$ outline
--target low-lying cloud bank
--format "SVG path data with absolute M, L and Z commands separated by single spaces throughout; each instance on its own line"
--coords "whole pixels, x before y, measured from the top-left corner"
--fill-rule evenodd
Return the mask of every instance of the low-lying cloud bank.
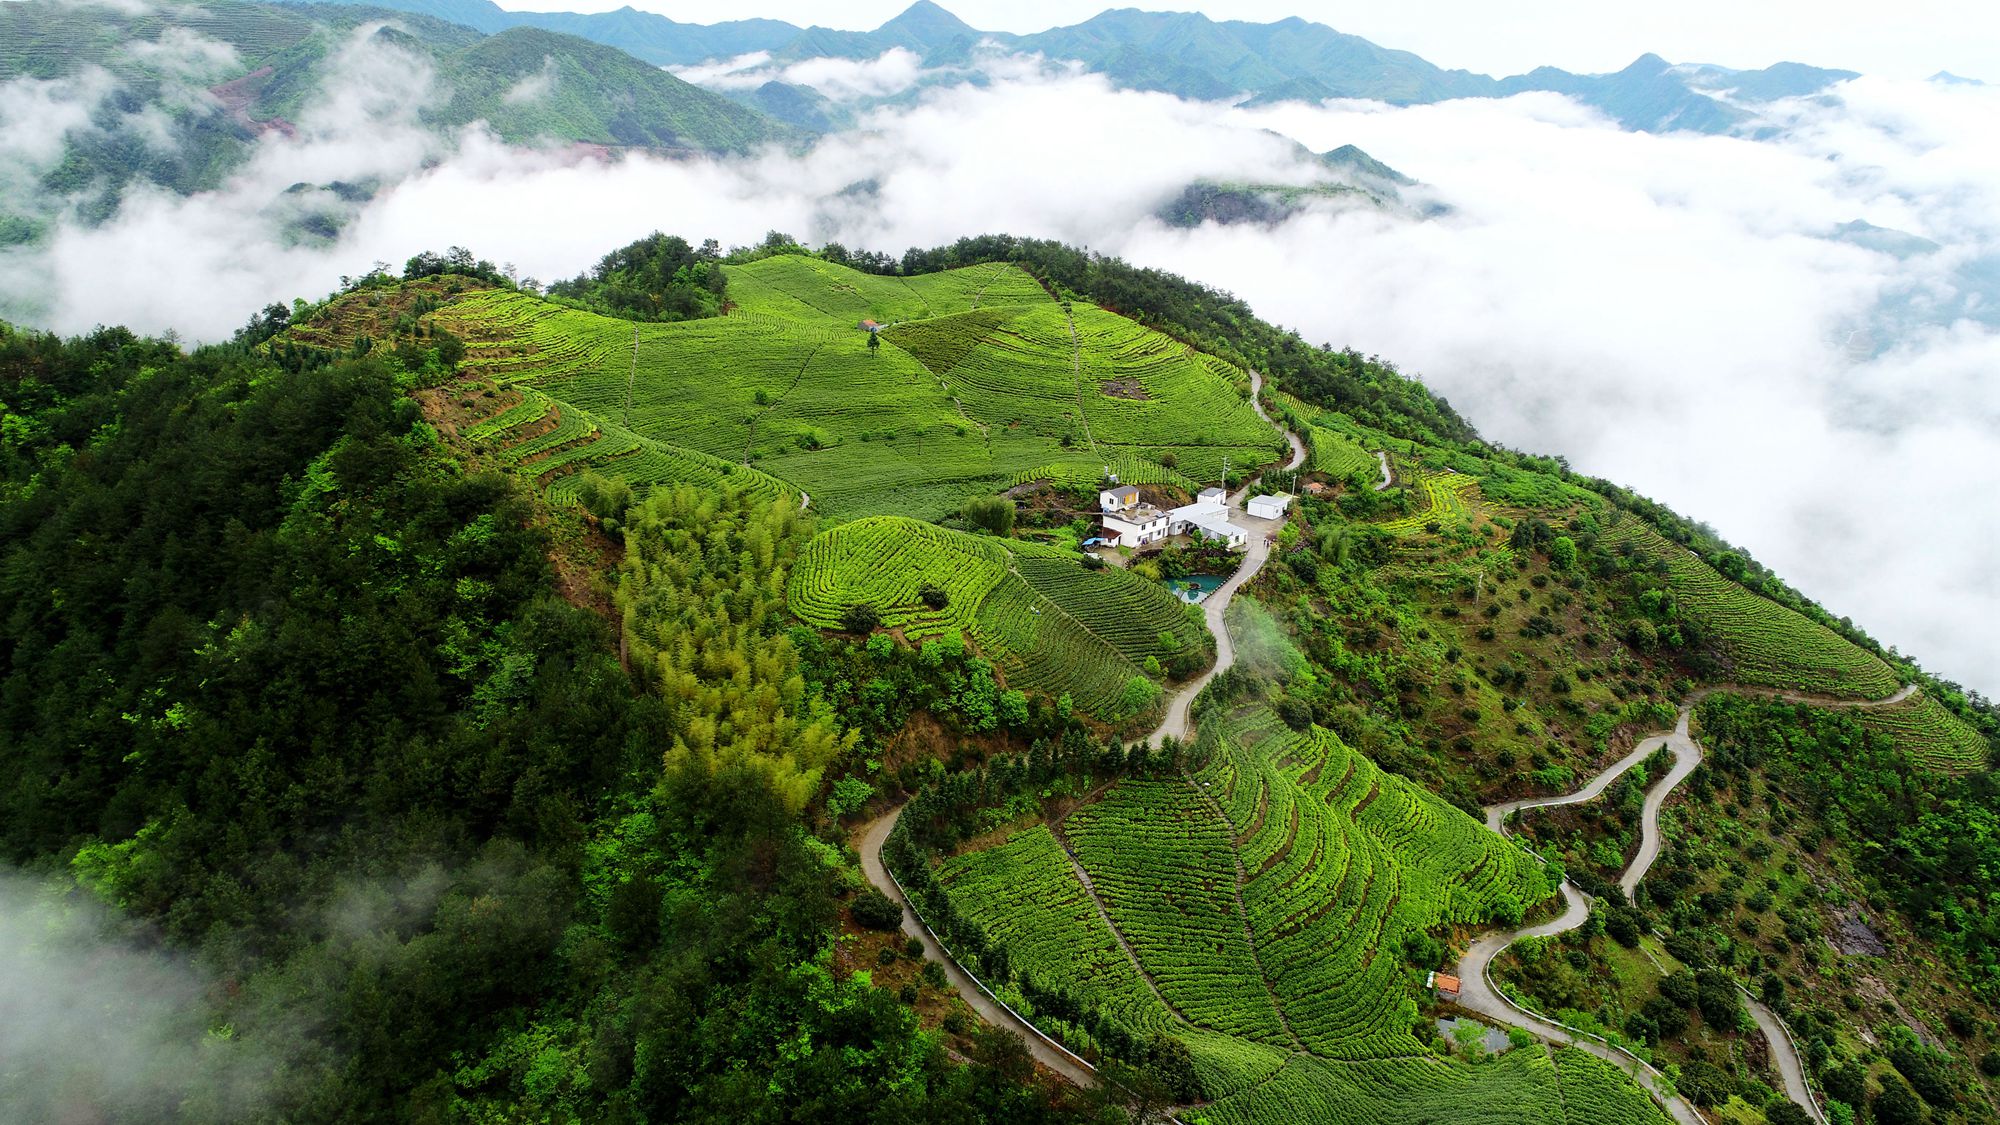
M 262 1104 L 271 1063 L 226 1026 L 209 1027 L 202 1020 L 220 986 L 175 955 L 153 949 L 88 902 L 10 872 L 0 871 L 0 1018 L 0 1120 L 24 1122 L 238 1120 Z
M 748 244 L 770 230 L 892 252 L 991 230 L 1063 239 L 1228 288 L 1307 337 L 1389 356 L 1453 400 L 1488 436 L 1630 484 L 1714 525 L 1806 591 L 1937 670 L 1990 692 L 2000 687 L 2000 640 L 1981 623 L 2000 620 L 2000 509 L 1983 492 L 2000 452 L 2000 168 L 2000 89 L 1867 80 L 1776 108 L 1767 139 L 1622 133 L 1593 112 L 1550 94 L 1402 109 L 1359 103 L 1243 109 L 1113 89 L 1101 79 L 1027 60 L 983 59 L 981 83 L 930 88 L 916 104 L 868 110 L 863 127 L 796 156 L 774 152 L 732 160 L 587 159 L 562 150 L 508 150 L 478 130 L 441 140 L 418 126 L 414 109 L 437 94 L 421 64 L 361 37 L 343 54 L 343 84 L 287 137 L 271 135 L 226 189 L 191 199 L 140 193 L 104 226 L 64 222 L 44 245 L 0 259 L 0 311 L 71 332 L 105 321 L 214 339 L 274 297 L 319 294 L 371 264 L 457 243 L 546 279 L 577 273 L 605 250 L 655 229 Z M 1450 212 L 1427 222 L 1358 208 L 1309 210 L 1277 227 L 1167 228 L 1151 213 L 1193 179 L 1294 182 L 1304 175 L 1293 140 L 1319 151 L 1351 142 L 1421 181 Z M 921 79 L 894 55 L 833 74 L 784 75 L 831 92 L 880 93 Z M 346 220 L 331 245 L 299 238 L 299 215 L 318 207 Z M 340 181 L 386 184 L 365 206 L 343 202 L 321 186 Z M 696 77 L 724 84 L 768 75 L 756 61 Z M 65 92 L 36 86 L 0 94 L 42 108 Z

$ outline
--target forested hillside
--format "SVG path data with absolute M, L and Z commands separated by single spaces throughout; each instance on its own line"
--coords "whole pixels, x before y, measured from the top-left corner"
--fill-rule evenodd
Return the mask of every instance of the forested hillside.
M 29 1065 L 0 1069 L 0 1100 L 29 1119 L 1069 1122 L 1326 1122 L 1991 1121 L 1999 1058 L 1991 868 L 1993 705 L 1882 647 L 1698 525 L 1609 483 L 1482 441 L 1466 418 L 1384 361 L 1303 340 L 1198 283 L 1057 244 L 990 235 L 896 257 L 773 237 L 738 251 L 657 234 L 540 293 L 458 248 L 369 274 L 320 302 L 269 306 L 230 343 L 191 350 L 110 328 L 74 340 L 0 328 L 0 853 L 34 899 L 95 922 L 74 953 L 156 957 L 192 982 L 173 1040 L 197 1063 L 110 1078 L 109 1052 L 41 1035 Z M 1147 506 L 1218 509 L 1249 526 L 1238 551 L 1198 530 L 1137 549 L 1106 543 L 1097 494 L 1115 477 Z M 33 1005 L 113 1005 L 119 982 L 82 971 L 23 980 Z
M 240 2 L 82 7 L 46 0 L 26 0 L 0 8 L 0 81 L 32 79 L 26 88 L 63 101 L 53 160 L 29 164 L 0 207 L 0 244 L 33 240 L 60 205 L 73 202 L 93 221 L 113 214 L 131 184 L 151 184 L 184 194 L 216 188 L 248 161 L 261 137 L 301 138 L 352 128 L 361 113 L 386 114 L 433 132 L 442 148 L 453 131 L 480 120 L 508 143 L 629 147 L 667 152 L 737 152 L 796 137 L 796 131 L 732 100 L 688 84 L 615 48 L 551 31 L 520 27 L 488 36 L 460 24 L 385 8 Z M 396 106 L 369 105 L 348 91 L 359 71 L 388 78 Z M 307 185 L 350 203 L 368 198 L 383 185 L 352 180 Z

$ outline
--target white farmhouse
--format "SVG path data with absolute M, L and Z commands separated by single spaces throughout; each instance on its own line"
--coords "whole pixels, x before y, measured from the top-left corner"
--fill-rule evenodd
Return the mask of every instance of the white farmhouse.
M 1171 534 L 1193 534 L 1197 532 L 1208 537 L 1224 541 L 1233 551 L 1247 548 L 1250 534 L 1248 530 L 1229 521 L 1227 509 L 1218 489 L 1203 492 L 1195 503 L 1172 509 L 1167 515 Z M 1215 498 L 1210 498 L 1210 492 L 1217 494 Z
M 1253 517 L 1273 520 L 1283 518 L 1292 500 L 1291 495 L 1284 493 L 1276 493 L 1252 498 L 1247 505 L 1248 514 Z
M 1121 506 L 1115 511 L 1107 504 L 1102 520 L 1106 537 L 1113 539 L 1118 546 L 1139 547 L 1163 540 L 1172 534 L 1169 516 L 1153 505 L 1140 503 L 1135 500 L 1130 506 Z

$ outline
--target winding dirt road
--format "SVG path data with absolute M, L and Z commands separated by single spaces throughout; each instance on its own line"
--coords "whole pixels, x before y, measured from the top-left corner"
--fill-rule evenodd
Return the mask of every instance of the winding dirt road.
M 903 907 L 902 932 L 921 941 L 926 958 L 941 963 L 951 986 L 988 1025 L 1012 1031 L 1024 1041 L 1036 1061 L 1080 1086 L 1092 1086 L 1096 1081 L 1094 1069 L 993 997 L 952 958 L 922 922 L 899 885 L 889 874 L 880 857 L 883 845 L 905 807 L 900 806 L 864 826 L 858 844 L 862 870 L 869 883 Z
M 941 963 L 952 986 L 987 1024 L 1019 1034 L 1038 1062 L 1082 1087 L 1095 1084 L 1095 1069 L 997 1000 L 953 959 L 924 924 L 881 860 L 881 849 L 903 810 L 900 806 L 863 826 L 857 845 L 864 877 L 903 908 L 902 932 L 921 941 L 926 957 Z M 1232 516 L 1242 518 L 1254 531 L 1239 571 L 1204 601 L 1206 621 L 1216 640 L 1217 654 L 1212 669 L 1176 690 L 1160 726 L 1147 739 L 1156 745 L 1169 735 L 1184 739 L 1189 735 L 1191 702 L 1214 676 L 1233 665 L 1236 656 L 1222 615 L 1236 590 L 1256 575 L 1269 555 L 1270 543 L 1266 531 L 1279 522 L 1251 519 L 1242 507 L 1250 489 L 1248 485 L 1227 499 Z M 1308 451 L 1297 435 L 1281 427 L 1293 452 L 1284 469 L 1295 469 L 1304 463 Z M 1251 404 L 1260 417 L 1276 426 L 1260 402 L 1262 375 L 1253 369 L 1249 372 L 1252 385 Z
M 1489 932 L 1474 941 L 1460 963 L 1460 1005 L 1508 1025 L 1522 1028 L 1546 1041 L 1577 1046 L 1631 1073 L 1681 1125 L 1706 1125 L 1706 1120 L 1686 1099 L 1671 1093 L 1661 1072 L 1620 1049 L 1524 1009 L 1506 998 L 1491 981 L 1490 964 L 1512 944 L 1525 938 L 1551 936 L 1577 929 L 1587 920 L 1591 899 L 1567 880 L 1560 887 L 1566 908 L 1556 919 L 1517 929 Z M 1576 792 L 1556 797 L 1510 801 L 1486 807 L 1486 825 L 1504 835 L 1507 818 L 1524 809 L 1582 803 L 1598 798 L 1618 778 L 1665 746 L 1675 753 L 1674 767 L 1647 793 L 1642 820 L 1642 838 L 1639 852 L 1619 882 L 1628 897 L 1657 857 L 1661 845 L 1657 816 L 1667 797 L 1701 762 L 1701 750 L 1688 735 L 1691 706 L 1683 708 L 1673 731 L 1650 736 Z
M 1373 491 L 1380 492 L 1386 490 L 1393 485 L 1393 475 L 1386 451 L 1375 451 L 1382 474 L 1382 480 L 1377 484 L 1373 486 Z
M 1640 847 L 1618 882 L 1622 893 L 1629 900 L 1658 857 L 1663 842 L 1658 819 L 1667 797 L 1701 764 L 1703 752 L 1688 730 L 1693 706 L 1717 690 L 1822 706 L 1858 709 L 1886 707 L 1905 701 L 1919 690 L 1914 683 L 1881 700 L 1855 700 L 1769 689 L 1730 687 L 1701 689 L 1681 708 L 1674 729 L 1644 738 L 1632 751 L 1573 793 L 1556 797 L 1503 802 L 1485 808 L 1487 827 L 1504 834 L 1508 818 L 1525 809 L 1582 803 L 1599 797 L 1617 778 L 1665 746 L 1675 759 L 1668 773 L 1647 792 L 1642 811 Z M 1567 880 L 1561 888 L 1566 908 L 1557 919 L 1514 930 L 1490 932 L 1475 940 L 1460 962 L 1460 1005 L 1551 1041 L 1575 1044 L 1632 1071 L 1683 1125 L 1696 1125 L 1705 1119 L 1684 1099 L 1663 1097 L 1659 1072 L 1629 1055 L 1518 1006 L 1501 994 L 1490 979 L 1490 963 L 1518 939 L 1558 935 L 1581 926 L 1588 916 L 1590 898 Z M 1825 1117 L 1805 1077 L 1804 1068 L 1788 1030 L 1773 1011 L 1746 993 L 1745 999 L 1783 1081 L 1787 1097 L 1824 1125 Z

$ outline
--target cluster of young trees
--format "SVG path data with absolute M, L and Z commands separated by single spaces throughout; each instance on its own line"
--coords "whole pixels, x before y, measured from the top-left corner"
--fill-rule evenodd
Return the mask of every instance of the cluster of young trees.
M 726 276 L 720 265 L 722 256 L 719 244 L 712 238 L 695 247 L 682 238 L 656 232 L 604 256 L 590 271 L 571 280 L 552 283 L 547 289 L 548 296 L 608 315 L 637 321 L 682 321 L 720 314 L 726 297 Z

